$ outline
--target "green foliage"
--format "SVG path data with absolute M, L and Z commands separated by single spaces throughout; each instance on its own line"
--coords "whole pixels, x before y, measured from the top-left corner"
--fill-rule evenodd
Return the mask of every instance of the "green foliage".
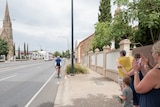
M 160 7 L 159 9 L 160 5 L 160 1 L 158 0 L 145 0 L 143 1 L 139 1 L 138 6 L 138 16 L 137 16 L 139 20 L 139 29 L 141 32 L 137 33 L 140 35 L 144 34 L 142 37 L 143 38 L 145 34 L 145 37 L 146 36 L 148 36 L 144 38 L 147 38 L 146 41 L 145 40 L 143 44 L 145 45 L 149 44 L 153 44 L 156 41 L 160 39 Z M 147 42 L 150 37 L 152 41 L 148 42 Z M 144 31 L 143 33 L 142 30 Z
M 0 39 L 0 55 L 5 55 L 6 57 L 9 51 L 8 43 L 4 40 Z
M 95 25 L 95 30 L 96 28 L 95 35 L 95 36 L 93 40 L 93 45 L 92 43 L 93 47 L 93 49 L 94 51 L 97 47 L 101 52 L 103 50 L 103 46 L 105 46 L 110 45 L 110 41 L 109 36 L 111 32 L 110 25 L 110 23 L 106 21 L 107 22 L 100 22 Z
M 66 52 L 62 52 L 62 57 L 69 58 L 70 58 L 70 51 L 68 50 L 64 51 Z
M 103 49 L 103 47 L 111 44 L 110 41 L 115 40 L 116 42 L 116 48 L 118 48 L 119 44 L 119 42 L 123 39 L 133 39 L 134 37 L 134 33 L 135 35 L 134 31 L 133 31 L 131 26 L 129 26 L 129 24 L 128 17 L 129 17 L 126 11 L 122 12 L 121 10 L 115 17 L 115 18 L 112 19 L 112 23 L 111 24 L 111 20 L 103 21 L 105 20 L 99 20 L 99 22 L 96 24 L 95 29 L 96 29 L 95 33 L 95 37 L 93 41 L 93 49 L 99 48 L 101 52 Z M 104 15 L 105 14 L 110 14 L 109 8 L 108 11 L 103 11 L 102 12 L 103 8 L 105 10 L 105 2 L 107 3 L 111 3 L 110 2 L 104 0 L 104 1 L 102 0 L 100 6 L 99 10 L 100 10 L 102 16 L 100 17 L 99 15 L 99 19 L 103 16 L 103 19 L 109 19 L 109 17 Z M 118 1 L 117 3 L 120 4 L 126 4 L 128 0 L 123 0 L 123 2 L 122 3 Z M 107 4 L 109 5 L 111 4 Z M 110 9 L 110 6 L 109 7 Z
M 111 26 L 110 40 L 114 40 L 116 41 L 116 45 L 117 47 L 115 48 L 119 48 L 118 47 L 119 42 L 123 39 L 128 39 L 132 40 L 134 37 L 134 33 L 132 32 L 134 32 L 131 25 L 130 27 L 128 21 L 129 20 L 127 20 L 125 16 L 127 16 L 123 14 L 126 14 L 120 11 L 118 14 L 117 12 L 117 14 L 113 20 L 113 22 Z
M 108 20 L 110 16 L 110 8 L 109 4 L 110 0 L 101 0 L 99 8 L 100 13 L 98 19 L 100 20 L 99 21 L 95 26 L 95 37 L 93 41 L 93 50 L 97 48 L 100 48 L 98 49 L 103 50 L 103 46 L 108 45 L 109 45 L 111 40 L 115 40 L 116 46 L 117 49 L 119 45 L 118 43 L 123 39 L 130 39 L 132 43 L 139 43 L 139 42 L 143 45 L 149 45 L 154 43 L 155 41 L 160 40 L 160 1 L 158 0 L 131 0 L 133 1 L 127 0 L 114 0 L 114 3 L 122 7 L 122 11 L 121 11 L 118 13 L 116 15 L 112 20 Z M 131 25 L 138 20 L 139 25 L 138 26 L 138 30 L 134 30 Z M 108 5 L 108 9 L 107 7 Z
M 87 74 L 88 73 L 88 69 L 84 67 L 82 67 L 82 66 L 78 64 L 74 64 L 74 73 L 77 74 L 82 73 L 83 74 Z M 67 74 L 71 74 L 72 70 L 72 67 L 70 63 L 68 66 L 67 64 L 66 70 L 65 70 Z
M 119 46 L 119 42 L 123 39 L 134 39 L 134 34 L 135 34 L 133 30 L 132 31 L 132 26 L 129 26 L 128 19 L 127 21 L 127 16 L 126 12 L 119 11 L 113 19 L 112 23 L 106 21 L 106 22 L 97 23 L 95 29 L 96 29 L 95 33 L 95 37 L 93 41 L 93 45 L 94 49 L 96 48 L 100 48 L 98 49 L 103 50 L 103 47 L 111 44 L 110 42 L 111 40 L 115 40 L 116 42 L 115 41 L 116 45 L 116 48 L 120 47 Z
M 121 5 L 119 6 L 126 5 L 128 4 L 130 0 L 114 0 L 114 4 Z M 132 0 L 134 1 L 136 0 Z
M 110 0 L 101 0 L 100 2 L 99 11 L 100 13 L 98 15 L 98 21 L 101 22 L 106 22 L 106 21 L 110 22 L 112 18 L 110 11 L 111 9 Z
M 95 25 L 95 38 L 94 38 L 92 43 L 93 47 L 93 51 L 97 48 L 101 51 L 103 50 L 103 46 L 110 44 L 110 42 L 108 42 L 107 36 L 109 36 L 110 31 L 110 26 L 109 28 L 110 24 L 110 23 L 112 19 L 112 17 L 110 11 L 111 9 L 110 0 L 101 0 L 100 2 L 99 11 L 100 13 L 98 15 L 98 21 L 100 21 L 96 24 Z
M 20 59 L 20 45 L 18 48 L 18 58 L 16 59 Z
M 27 51 L 26 54 L 29 55 L 29 49 L 28 48 L 29 48 L 27 43 Z
M 24 42 L 24 56 L 26 56 L 26 44 Z
M 14 42 L 13 49 L 13 55 L 15 56 L 16 55 L 15 52 L 16 54 L 15 50 L 16 52 L 15 48 L 15 44 Z
M 61 56 L 63 55 L 59 52 L 57 50 L 54 54 L 54 56 Z
M 156 41 L 160 39 L 160 7 L 160 1 L 158 0 L 133 0 L 133 2 L 130 2 L 126 0 L 115 0 L 115 3 L 119 4 L 123 6 L 128 7 L 122 11 L 127 14 L 124 16 L 128 16 L 125 18 L 130 22 L 138 21 L 139 23 L 138 28 L 139 28 L 135 34 L 134 41 L 131 42 L 141 42 L 141 44 L 146 45 L 152 44 Z
M 66 51 L 61 53 L 57 51 L 54 53 L 54 56 L 60 56 L 66 58 L 70 58 L 70 52 L 71 51 L 67 50 Z

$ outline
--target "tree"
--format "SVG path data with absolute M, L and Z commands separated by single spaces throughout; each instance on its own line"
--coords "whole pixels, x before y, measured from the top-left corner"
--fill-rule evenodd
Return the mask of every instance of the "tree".
M 138 26 L 138 30 L 136 31 L 135 36 L 133 40 L 135 40 L 132 42 L 139 42 L 143 45 L 148 45 L 152 44 L 156 41 L 160 39 L 160 7 L 160 1 L 158 0 L 134 0 L 131 2 L 130 2 L 127 0 L 114 0 L 116 1 L 114 2 L 127 7 L 124 12 L 126 13 L 125 16 L 128 20 L 130 22 L 138 21 L 139 22 Z
M 0 55 L 5 55 L 6 57 L 9 52 L 9 49 L 8 44 L 5 40 L 0 39 Z
M 54 54 L 54 56 L 57 56 L 55 57 L 60 56 L 62 55 L 60 52 L 56 51 Z
M 133 34 L 134 30 L 133 31 L 132 26 L 129 26 L 129 23 L 124 14 L 126 13 L 123 13 L 125 12 L 119 11 L 113 19 L 113 21 L 111 25 L 111 32 L 109 36 L 109 40 L 108 38 L 109 42 L 111 40 L 115 40 L 116 42 L 115 41 L 116 48 L 119 48 L 119 42 L 123 39 L 128 39 L 132 40 L 134 36 L 134 32 Z
M 111 9 L 110 0 L 101 0 L 100 2 L 99 11 L 100 13 L 98 15 L 98 20 L 99 22 L 103 22 L 107 21 L 110 22 L 112 18 L 111 13 L 110 14 Z
M 24 56 L 26 56 L 26 44 L 24 42 Z
M 20 50 L 20 45 L 18 48 L 18 59 L 20 59 L 20 53 L 21 55 Z
M 136 40 L 139 41 L 141 41 L 143 45 L 146 45 L 153 44 L 155 41 L 160 40 L 160 1 L 158 0 L 142 0 L 144 1 L 139 1 L 138 6 L 138 11 L 139 27 L 139 31 L 136 36 L 141 36 L 142 40 L 140 39 Z
M 70 56 L 70 51 L 68 50 L 64 51 L 66 52 L 62 52 L 62 57 L 69 58 Z
M 70 50 L 66 50 L 65 54 L 66 52 L 66 58 L 70 58 Z
M 27 53 L 26 53 L 28 57 L 29 53 L 28 47 L 29 49 L 28 45 L 27 43 Z
M 99 11 L 100 13 L 98 15 L 98 20 L 99 22 L 95 24 L 95 36 L 93 40 L 93 50 L 97 49 L 95 48 L 100 48 L 98 49 L 103 50 L 103 46 L 110 44 L 110 42 L 107 42 L 107 37 L 109 36 L 110 30 L 109 32 L 110 26 L 109 28 L 110 24 L 110 23 L 112 19 L 112 18 L 110 10 L 112 10 L 109 8 L 111 8 L 110 4 L 110 0 L 101 0 L 100 2 Z
M 16 52 L 15 48 L 15 44 L 14 42 L 13 49 L 13 54 L 15 57 L 16 53 L 15 50 Z
M 15 59 L 16 52 L 15 48 L 15 44 L 14 42 L 13 49 L 13 58 Z
M 110 28 L 110 23 L 106 21 L 106 22 L 97 23 L 95 27 L 96 28 L 94 40 L 93 38 L 93 45 L 92 43 L 93 47 L 93 49 L 94 51 L 97 47 L 101 52 L 103 50 L 103 46 L 109 45 L 110 43 L 109 39 L 108 41 L 109 37 L 109 36 L 111 32 L 109 31 L 111 31 Z

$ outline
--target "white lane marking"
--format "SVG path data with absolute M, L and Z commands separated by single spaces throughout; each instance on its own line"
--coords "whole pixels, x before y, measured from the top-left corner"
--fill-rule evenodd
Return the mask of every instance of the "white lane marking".
M 1 79 L 0 80 L 1 81 L 11 78 L 16 76 L 17 75 L 14 75 Z
M 29 107 L 29 106 L 32 102 L 42 90 L 48 83 L 53 77 L 55 75 L 55 71 L 51 76 L 45 83 L 37 92 L 31 99 L 25 106 L 25 107 Z

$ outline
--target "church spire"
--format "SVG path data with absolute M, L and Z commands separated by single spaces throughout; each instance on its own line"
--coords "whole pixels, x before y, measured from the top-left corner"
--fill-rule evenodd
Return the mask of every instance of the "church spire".
M 12 39 L 13 38 L 12 35 L 12 24 L 10 18 L 8 5 L 8 1 L 6 0 L 6 5 L 4 18 L 3 23 L 3 30 L 4 28 L 7 33 L 8 31 L 8 37 Z
M 6 3 L 5 14 L 3 22 L 3 26 L 6 26 L 7 22 L 9 25 L 10 27 L 10 22 L 11 24 L 10 19 L 9 10 L 8 5 L 8 1 L 6 0 Z
M 121 8 L 119 4 L 117 5 L 117 9 L 115 10 L 114 17 L 118 15 L 118 14 L 121 10 Z
M 10 56 L 13 56 L 13 39 L 12 28 L 12 24 L 10 18 L 8 5 L 8 1 L 6 0 L 5 15 L 4 14 L 3 25 L 3 30 L 0 36 L 4 38 L 4 40 L 6 40 L 8 44 L 9 50 L 7 57 L 7 59 L 10 59 Z

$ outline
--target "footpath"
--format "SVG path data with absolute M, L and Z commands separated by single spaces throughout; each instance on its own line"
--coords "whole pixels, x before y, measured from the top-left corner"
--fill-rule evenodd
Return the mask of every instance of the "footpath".
M 88 74 L 76 74 L 73 76 L 68 75 L 62 76 L 62 79 L 59 86 L 56 98 L 54 103 L 54 107 L 122 107 L 122 104 L 119 103 L 117 97 L 117 96 L 121 94 L 120 88 L 118 84 L 110 79 L 99 74 L 91 70 L 90 69 Z

